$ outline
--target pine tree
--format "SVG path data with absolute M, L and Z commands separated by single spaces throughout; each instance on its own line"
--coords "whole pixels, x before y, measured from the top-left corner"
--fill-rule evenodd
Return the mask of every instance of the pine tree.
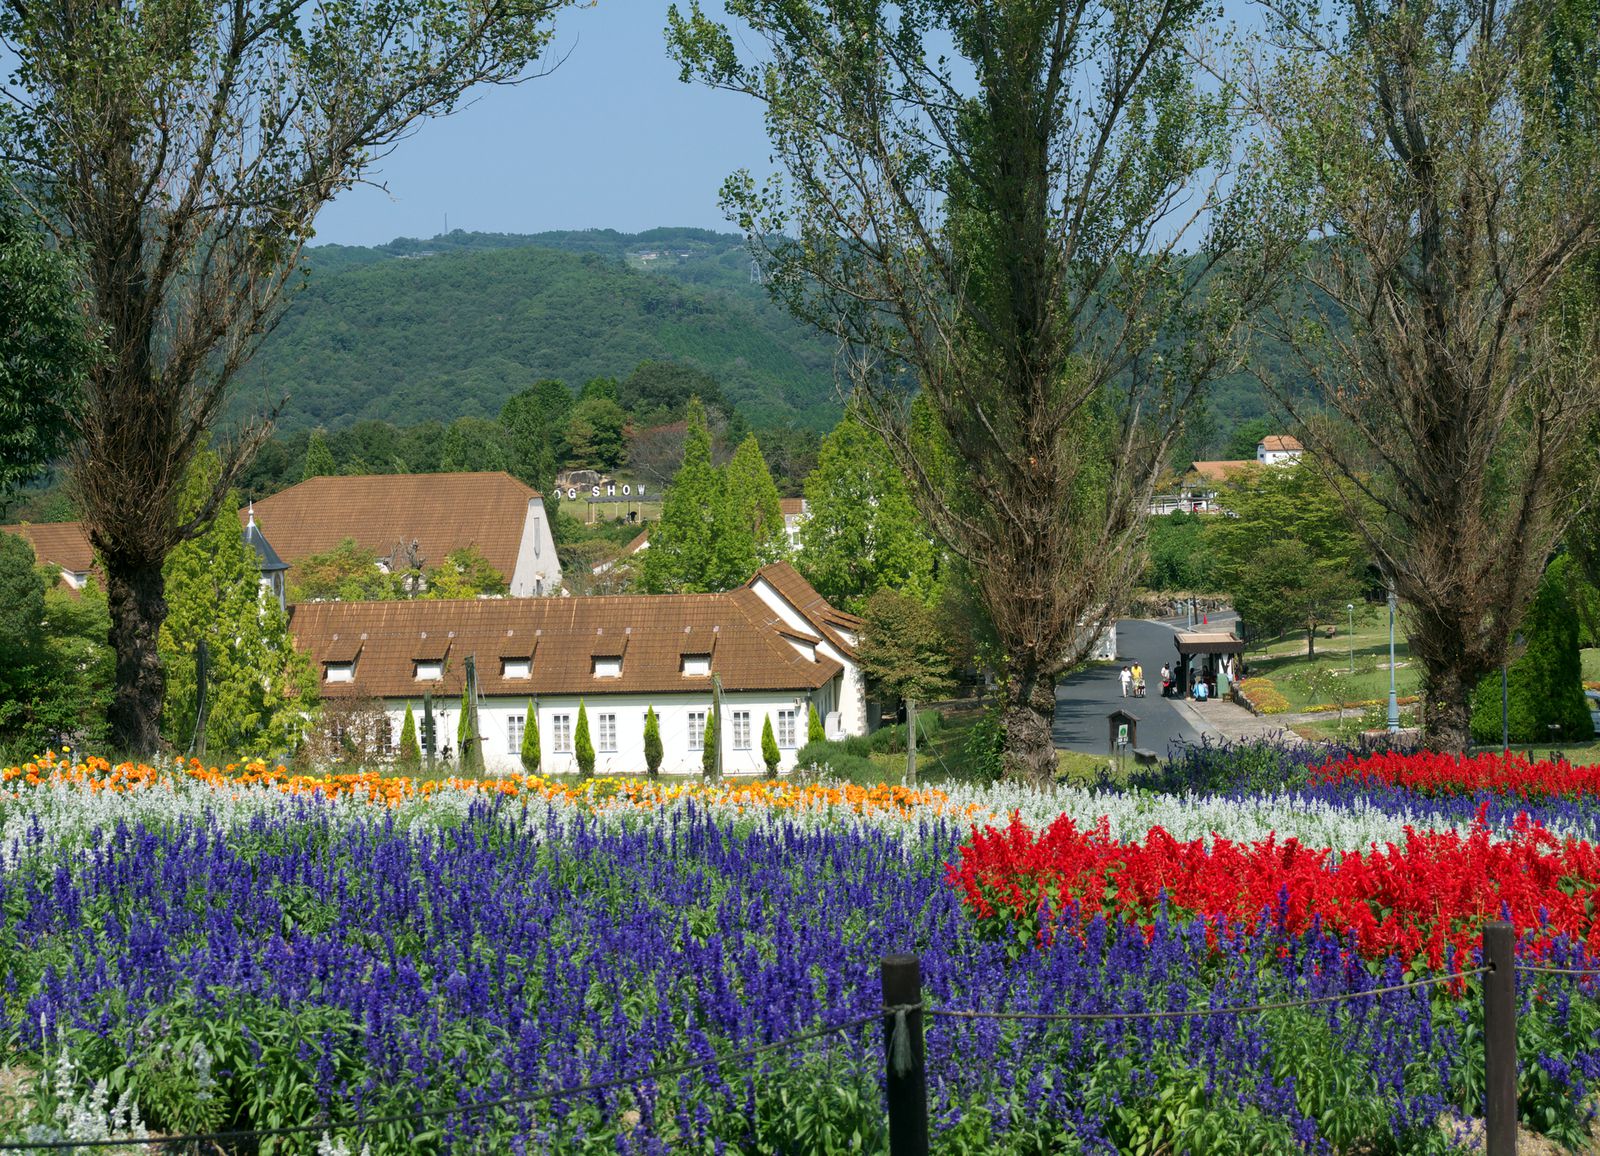
M 1575 576 L 1572 557 L 1566 554 L 1549 564 L 1522 625 L 1526 649 L 1508 668 L 1506 678 L 1506 715 L 1511 743 L 1545 743 L 1557 738 L 1561 743 L 1587 742 L 1593 735 L 1592 721 L 1583 692 L 1579 642 L 1580 622 L 1569 591 Z M 1502 691 L 1500 674 L 1493 674 L 1479 682 L 1473 697 L 1472 732 L 1475 743 L 1498 745 L 1502 734 Z
M 399 744 L 397 760 L 397 768 L 406 771 L 415 772 L 421 768 L 421 749 L 418 741 L 416 721 L 412 704 L 408 702 L 406 708 Z
M 703 407 L 697 398 L 690 400 L 682 464 L 665 493 L 661 519 L 652 530 L 649 547 L 644 553 L 641 588 L 649 593 L 705 592 L 714 572 L 716 517 L 721 494 L 721 477 L 711 458 L 711 439 Z
M 768 778 L 776 778 L 781 755 L 776 741 L 771 717 L 769 713 L 765 719 L 762 733 L 761 744 L 762 755 Z
M 716 712 L 714 707 L 707 713 L 703 741 L 702 769 L 705 778 L 712 779 L 717 776 L 717 744 L 720 740 L 716 732 Z
M 536 774 L 540 765 L 540 741 L 537 717 L 537 708 L 535 702 L 530 699 L 526 710 L 524 731 L 520 751 L 521 760 L 525 773 Z
M 308 439 L 302 472 L 302 480 L 323 476 L 335 476 L 338 472 L 336 463 L 323 431 L 319 428 L 313 431 Z
M 585 705 L 581 699 L 574 739 L 574 754 L 579 767 L 580 776 L 586 779 L 593 776 L 595 766 L 596 754 L 591 738 Z
M 178 749 L 188 749 L 193 740 L 198 706 L 196 647 L 203 640 L 209 652 L 207 746 L 215 751 L 238 756 L 276 756 L 296 747 L 317 704 L 317 685 L 306 656 L 295 650 L 285 613 L 260 583 L 254 551 L 243 541 L 236 496 L 230 494 L 202 534 L 169 553 L 164 569 L 168 613 L 158 643 L 168 683 L 161 724 L 166 738 Z M 220 467 L 216 454 L 207 451 L 196 457 L 179 500 L 182 516 L 191 516 L 214 486 Z
M 664 751 L 660 733 L 658 718 L 652 707 L 648 707 L 644 725 L 643 744 L 649 779 L 654 779 L 658 777 Z
M 467 749 L 470 706 L 469 689 L 464 683 L 460 703 L 460 712 L 458 720 L 456 749 L 458 759 L 464 766 L 466 758 Z
M 807 738 L 808 743 L 813 742 L 825 741 L 826 737 L 825 727 L 814 702 L 809 705 L 808 717 Z
M 754 434 L 750 434 L 739 446 L 723 474 L 721 496 L 717 506 L 715 564 L 710 586 L 720 591 L 743 585 L 759 567 L 782 559 L 787 554 L 787 539 L 778 492 Z

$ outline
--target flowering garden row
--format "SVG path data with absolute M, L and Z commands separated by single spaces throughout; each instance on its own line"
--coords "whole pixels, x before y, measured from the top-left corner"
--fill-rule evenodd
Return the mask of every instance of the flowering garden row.
M 1600 765 L 1575 766 L 1566 759 L 1531 762 L 1524 754 L 1490 752 L 1463 758 L 1426 751 L 1409 753 L 1389 752 L 1346 756 L 1312 769 L 1312 785 L 1356 785 L 1362 787 L 1396 787 L 1429 797 L 1450 796 L 1483 792 L 1529 799 L 1560 798 L 1574 799 L 1600 796 Z

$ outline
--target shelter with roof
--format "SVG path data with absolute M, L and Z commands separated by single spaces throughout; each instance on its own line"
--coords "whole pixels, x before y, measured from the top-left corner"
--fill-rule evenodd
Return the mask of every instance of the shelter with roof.
M 720 717 L 713 729 L 727 774 L 762 772 L 761 733 L 770 717 L 785 769 L 805 743 L 809 711 L 814 705 L 832 737 L 866 732 L 864 684 L 854 656 L 862 620 L 831 607 L 790 565 L 779 563 L 761 569 L 746 586 L 726 593 L 525 599 L 307 603 L 292 607 L 290 623 L 298 648 L 309 653 L 326 701 L 371 701 L 382 713 L 390 746 L 398 739 L 408 703 L 420 719 L 424 694 L 432 693 L 438 734 L 454 743 L 469 654 L 477 674 L 477 708 L 485 767 L 492 771 L 517 770 L 531 709 L 538 724 L 543 772 L 576 771 L 573 746 L 580 702 L 587 712 L 598 772 L 644 770 L 643 731 L 647 707 L 657 711 L 667 772 L 698 772 L 702 762 L 707 722 L 714 712 L 713 685 L 719 686 Z
M 1175 640 L 1178 657 L 1175 674 L 1176 684 L 1186 693 L 1198 681 L 1205 681 L 1212 697 L 1229 694 L 1245 644 L 1228 630 L 1207 632 L 1177 632 Z
M 346 538 L 375 553 L 386 569 L 434 568 L 452 551 L 472 546 L 506 579 L 512 597 L 548 596 L 560 593 L 561 569 L 542 495 L 505 472 L 492 472 L 312 477 L 253 504 L 255 521 L 290 568 L 306 557 L 336 549 Z

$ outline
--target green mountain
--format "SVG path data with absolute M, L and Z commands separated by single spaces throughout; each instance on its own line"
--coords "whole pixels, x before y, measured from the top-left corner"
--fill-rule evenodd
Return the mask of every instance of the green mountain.
M 286 396 L 278 427 L 283 432 L 318 426 L 335 429 L 376 417 L 402 426 L 426 419 L 497 415 L 506 398 L 541 378 L 558 378 L 574 389 L 593 377 L 623 378 L 646 358 L 695 365 L 719 380 L 726 396 L 753 425 L 792 424 L 825 431 L 837 420 L 832 343 L 774 306 L 751 274 L 751 259 L 739 236 L 688 229 L 661 229 L 632 235 L 605 230 L 523 236 L 456 232 L 426 241 L 403 239 L 376 248 L 324 246 L 309 250 L 309 282 L 246 371 L 235 394 L 242 408 Z

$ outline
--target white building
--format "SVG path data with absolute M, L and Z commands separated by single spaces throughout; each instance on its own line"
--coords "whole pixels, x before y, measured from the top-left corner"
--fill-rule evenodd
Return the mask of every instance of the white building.
M 1256 460 L 1259 464 L 1268 465 L 1291 464 L 1299 461 L 1304 451 L 1301 443 L 1295 437 L 1284 435 L 1270 435 L 1257 444 Z
M 281 559 L 291 568 L 303 558 L 335 549 L 347 538 L 374 552 L 385 569 L 435 568 L 454 550 L 472 546 L 507 580 L 511 597 L 549 596 L 560 592 L 561 570 L 542 495 L 504 472 L 313 477 L 253 504 L 254 521 Z
M 760 570 L 746 587 L 722 594 L 568 598 L 564 599 L 316 603 L 293 606 L 291 624 L 298 648 L 309 652 L 326 700 L 371 703 L 384 714 L 389 744 L 398 741 L 408 703 L 420 722 L 424 693 L 432 693 L 440 743 L 454 747 L 468 655 L 477 669 L 479 729 L 486 768 L 497 773 L 522 769 L 520 750 L 531 709 L 537 717 L 543 773 L 576 772 L 573 747 L 580 703 L 587 714 L 598 772 L 644 773 L 643 730 L 647 707 L 658 714 L 666 773 L 700 772 L 707 719 L 714 713 L 713 686 L 720 683 L 720 721 L 714 729 L 726 774 L 762 774 L 761 731 L 770 717 L 785 770 L 806 740 L 809 710 L 814 705 L 831 736 L 865 733 L 864 685 L 853 655 L 861 620 L 833 608 L 786 563 Z

